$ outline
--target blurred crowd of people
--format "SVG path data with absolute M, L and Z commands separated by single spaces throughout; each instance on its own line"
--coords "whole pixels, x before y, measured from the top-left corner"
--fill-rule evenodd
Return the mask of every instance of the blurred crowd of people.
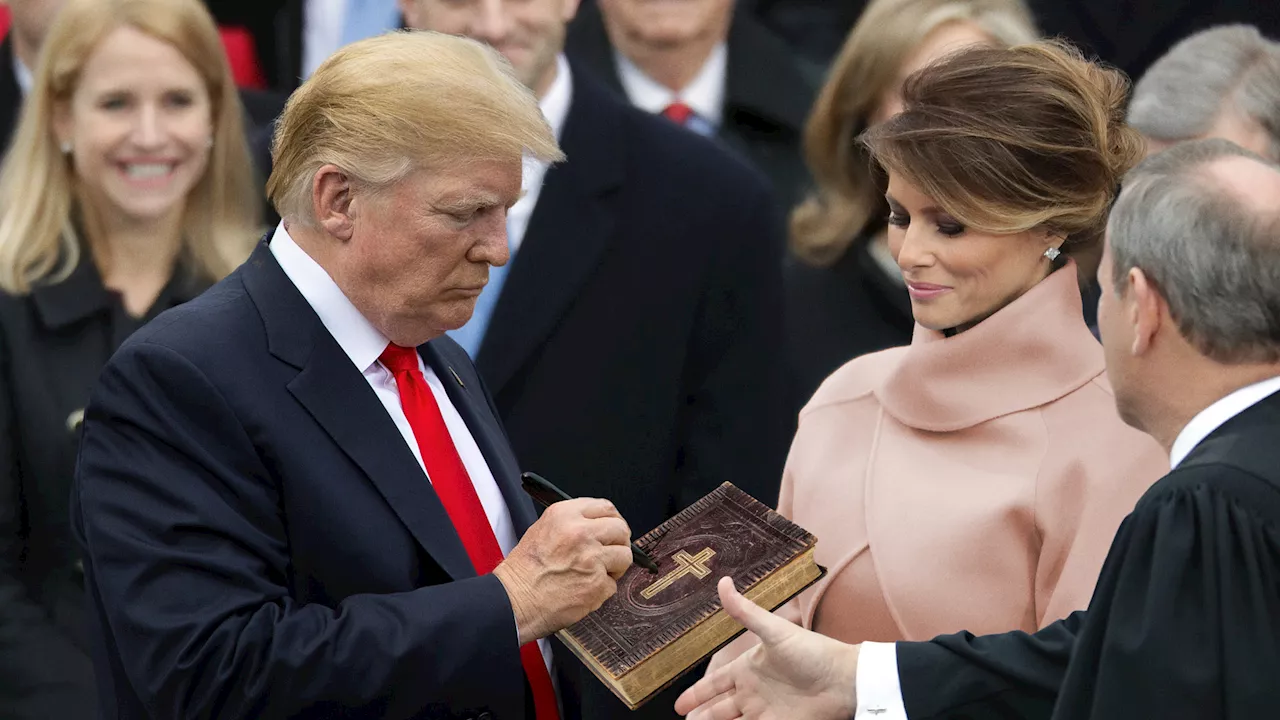
M 536 100 L 565 160 L 524 158 L 521 196 L 502 219 L 506 237 L 468 319 L 448 331 L 476 367 L 521 467 L 547 475 L 572 495 L 608 498 L 638 536 L 728 480 L 816 533 L 828 579 L 782 611 L 798 623 L 847 642 L 921 640 L 952 631 L 1036 630 L 1087 606 L 1116 529 L 1150 485 L 1171 468 L 1168 453 L 1117 413 L 1098 336 L 1098 273 L 1108 212 L 1126 173 L 1144 157 L 1189 140 L 1221 137 L 1274 162 L 1280 154 L 1280 5 L 1187 3 L 1140 16 L 1157 3 L 995 0 L 683 0 L 304 0 L 201 4 L 195 0 L 11 0 L 0 55 L 0 441 L 0 717 L 73 719 L 97 716 L 106 681 L 93 667 L 119 666 L 89 629 L 111 619 L 89 618 L 81 544 L 95 527 L 74 529 L 71 496 L 84 411 L 102 367 L 138 328 L 216 285 L 274 233 L 286 209 L 265 199 L 274 168 L 302 162 L 282 155 L 277 119 L 297 102 L 290 95 L 342 47 L 401 28 L 467 36 L 500 51 Z M 576 666 L 557 682 L 581 718 L 671 718 L 675 696 L 701 675 L 694 673 L 634 714 Z M 274 177 L 272 198 L 312 188 Z M 921 74 L 963 50 L 967 64 Z M 719 657 L 722 663 L 751 644 L 744 640 Z

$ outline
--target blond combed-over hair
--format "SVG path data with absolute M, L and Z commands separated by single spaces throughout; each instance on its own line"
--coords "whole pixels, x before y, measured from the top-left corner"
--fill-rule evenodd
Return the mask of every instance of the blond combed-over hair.
M 330 163 L 372 190 L 385 189 L 413 171 L 479 160 L 529 156 L 548 163 L 564 159 L 554 135 L 532 92 L 516 78 L 510 64 L 497 52 L 475 40 L 428 31 L 395 31 L 347 45 L 325 61 L 290 98 L 273 135 L 273 170 L 266 193 L 282 218 L 305 225 L 314 223 L 312 190 L 315 173 Z
M 87 60 L 111 31 L 128 26 L 173 46 L 199 72 L 210 97 L 214 143 L 203 175 L 187 196 L 182 225 L 184 255 L 196 275 L 216 281 L 244 261 L 253 245 L 261 216 L 261 202 L 245 135 L 242 107 L 215 23 L 200 0 L 71 0 L 61 9 L 45 41 L 13 141 L 0 174 L 0 289 L 13 294 L 26 294 L 35 283 L 60 281 L 78 264 L 87 244 L 95 243 L 95 222 L 81 222 L 95 215 L 77 181 L 71 159 L 62 153 L 53 127 L 58 109 L 69 103 Z

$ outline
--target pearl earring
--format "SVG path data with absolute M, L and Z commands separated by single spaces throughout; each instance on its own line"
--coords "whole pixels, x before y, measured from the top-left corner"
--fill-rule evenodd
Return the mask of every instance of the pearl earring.
M 211 149 L 214 145 L 214 139 L 211 135 L 207 140 L 206 147 Z
M 1055 261 L 1061 254 L 1060 250 L 1055 247 L 1050 247 L 1045 251 L 1043 255 L 1051 262 Z
M 72 150 L 72 143 L 69 141 L 62 141 L 60 144 L 60 148 L 61 152 L 65 155 L 71 154 Z

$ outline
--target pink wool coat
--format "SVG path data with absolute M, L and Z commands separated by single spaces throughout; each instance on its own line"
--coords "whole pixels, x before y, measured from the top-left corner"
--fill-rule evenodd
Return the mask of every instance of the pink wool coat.
M 803 410 L 782 483 L 779 510 L 817 536 L 816 559 L 829 575 L 781 611 L 809 628 L 846 642 L 920 640 L 965 629 L 979 634 L 1018 629 L 1032 631 L 1087 605 L 1117 526 L 1149 485 L 1169 470 L 1168 456 L 1151 438 L 1123 424 L 1104 374 L 1103 351 L 1081 319 L 1081 302 L 1073 266 L 1058 271 L 976 327 L 950 338 L 917 326 L 911 345 L 857 358 L 830 376 Z M 752 643 L 746 638 L 725 650 L 732 656 Z

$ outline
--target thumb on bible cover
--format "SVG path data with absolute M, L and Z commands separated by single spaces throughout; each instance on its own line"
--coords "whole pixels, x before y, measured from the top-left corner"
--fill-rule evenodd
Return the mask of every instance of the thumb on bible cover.
M 718 584 L 719 597 L 727 614 L 744 626 L 747 630 L 756 634 L 765 644 L 776 644 L 796 630 L 796 626 L 790 622 L 767 611 L 746 598 L 738 592 L 731 578 L 726 576 L 721 579 Z

